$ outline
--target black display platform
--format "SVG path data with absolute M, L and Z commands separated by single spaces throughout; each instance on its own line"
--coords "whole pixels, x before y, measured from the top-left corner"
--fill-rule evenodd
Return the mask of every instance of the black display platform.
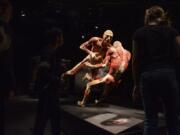
M 143 123 L 144 115 L 143 111 L 139 110 L 132 109 L 111 105 L 97 106 L 79 107 L 75 105 L 63 105 L 61 109 L 62 111 L 62 118 L 61 118 L 63 122 L 61 124 L 63 131 L 65 131 L 67 135 L 137 135 L 135 134 L 140 135 L 142 132 L 142 127 Z

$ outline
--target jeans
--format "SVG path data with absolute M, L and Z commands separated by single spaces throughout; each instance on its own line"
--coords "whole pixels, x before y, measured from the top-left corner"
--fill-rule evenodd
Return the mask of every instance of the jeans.
M 46 126 L 48 122 L 49 121 L 50 121 L 51 127 L 52 135 L 60 135 L 60 107 L 59 98 L 58 94 L 54 88 L 49 88 L 42 91 L 39 94 L 39 96 L 38 107 L 36 115 L 35 123 L 34 128 L 34 134 L 32 135 L 44 135 L 44 133 Z
M 179 100 L 178 102 L 179 97 L 179 93 L 178 84 L 176 78 L 176 74 L 174 70 L 172 69 L 167 68 L 158 69 L 141 73 L 140 80 L 140 86 L 143 102 L 145 114 L 144 133 L 144 135 L 158 135 L 157 126 L 158 128 L 158 104 L 159 99 L 161 99 L 164 109 L 165 117 L 168 133 L 168 135 L 179 135 L 178 130 L 178 114 L 179 104 L 178 106 Z

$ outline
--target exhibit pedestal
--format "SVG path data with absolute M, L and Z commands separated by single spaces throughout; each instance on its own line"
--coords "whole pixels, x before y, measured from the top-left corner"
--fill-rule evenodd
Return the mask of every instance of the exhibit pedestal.
M 79 107 L 75 105 L 63 105 L 61 108 L 61 122 L 62 120 L 61 126 L 63 130 L 64 131 L 65 131 L 67 135 L 134 135 L 138 135 L 142 134 L 143 124 L 144 115 L 143 111 L 139 110 L 132 109 L 111 105 L 97 106 Z

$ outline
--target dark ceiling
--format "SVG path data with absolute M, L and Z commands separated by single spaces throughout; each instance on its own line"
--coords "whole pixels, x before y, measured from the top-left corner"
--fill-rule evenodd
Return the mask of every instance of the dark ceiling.
M 131 0 L 12 0 L 14 7 L 14 16 L 13 20 L 14 24 L 14 28 L 24 39 L 28 38 L 31 42 L 40 40 L 40 36 L 47 27 L 56 26 L 60 27 L 64 30 L 65 40 L 66 44 L 73 49 L 78 50 L 79 44 L 86 40 L 90 37 L 96 35 L 100 35 L 105 29 L 109 28 L 113 30 L 116 36 L 115 37 L 116 40 L 121 40 L 127 44 L 127 48 L 131 48 L 131 38 L 134 31 L 139 27 L 143 25 L 144 10 L 152 5 L 157 4 L 162 6 L 168 10 L 173 21 L 173 25 L 180 30 L 180 14 L 176 14 L 180 12 L 180 2 L 177 0 L 137 0 L 139 1 Z M 85 37 L 82 40 L 82 34 Z M 28 42 L 30 43 L 32 47 L 32 43 Z

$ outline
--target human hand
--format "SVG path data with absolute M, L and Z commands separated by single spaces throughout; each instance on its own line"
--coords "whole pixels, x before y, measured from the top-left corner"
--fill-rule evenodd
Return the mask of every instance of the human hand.
M 106 67 L 106 64 L 101 64 L 101 67 Z
M 88 63 L 90 62 L 86 62 L 83 64 L 87 67 L 92 67 L 92 64 Z
M 90 52 L 90 54 L 91 58 L 95 58 L 96 57 L 96 53 L 92 52 Z

